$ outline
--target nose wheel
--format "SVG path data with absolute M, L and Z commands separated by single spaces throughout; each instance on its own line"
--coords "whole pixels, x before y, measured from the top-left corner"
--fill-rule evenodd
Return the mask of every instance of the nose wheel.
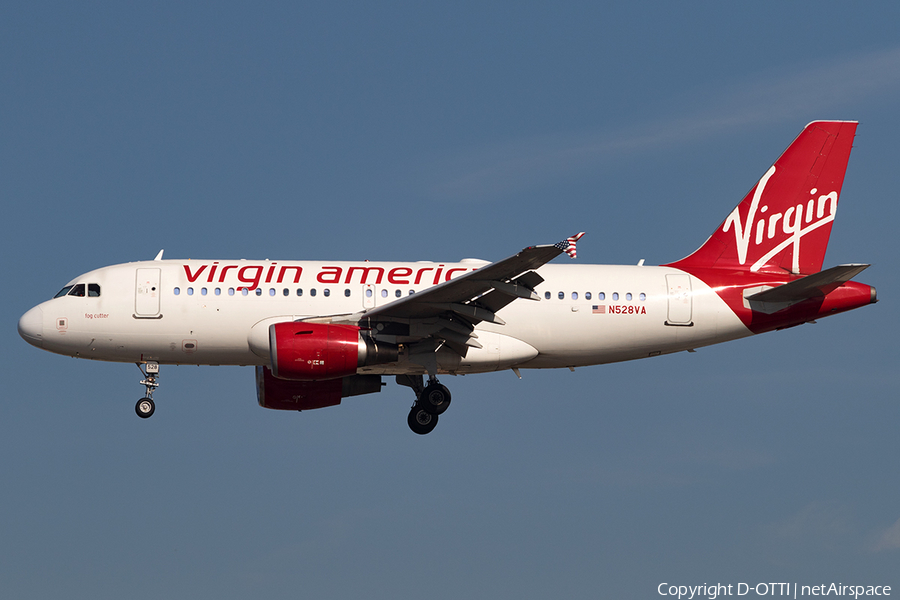
M 137 415 L 142 418 L 149 418 L 155 411 L 155 403 L 150 397 L 140 399 L 136 404 L 135 409 Z
M 146 387 L 146 397 L 139 399 L 135 406 L 135 411 L 138 416 L 144 419 L 148 418 L 154 414 L 155 410 L 155 404 L 152 398 L 153 392 L 159 385 L 157 379 L 159 375 L 159 364 L 155 362 L 142 363 L 136 363 L 144 376 L 144 378 L 140 383 Z

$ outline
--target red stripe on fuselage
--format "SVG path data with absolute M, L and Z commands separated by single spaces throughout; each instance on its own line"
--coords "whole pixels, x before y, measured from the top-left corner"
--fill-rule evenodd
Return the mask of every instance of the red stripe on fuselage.
M 725 270 L 713 268 L 697 268 L 683 270 L 703 282 L 713 290 L 754 334 L 785 328 L 805 323 L 816 319 L 861 307 L 876 301 L 874 288 L 868 285 L 852 281 L 845 282 L 833 290 L 821 296 L 805 300 L 777 312 L 770 314 L 755 311 L 745 306 L 744 289 L 766 286 L 775 287 L 803 277 L 785 275 L 781 276 L 769 273 L 756 273 L 745 270 Z

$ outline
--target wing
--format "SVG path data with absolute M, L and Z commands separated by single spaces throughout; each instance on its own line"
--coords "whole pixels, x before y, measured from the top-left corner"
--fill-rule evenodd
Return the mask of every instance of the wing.
M 528 247 L 514 255 L 417 293 L 361 313 L 339 317 L 328 317 L 329 322 L 349 322 L 371 329 L 376 338 L 409 346 L 411 354 L 433 353 L 443 345 L 465 357 L 469 347 L 482 348 L 473 329 L 482 321 L 502 325 L 506 323 L 495 313 L 517 299 L 540 300 L 533 288 L 544 280 L 535 270 L 565 252 L 574 259 L 576 242 L 584 234 L 580 233 L 553 245 L 544 245 Z

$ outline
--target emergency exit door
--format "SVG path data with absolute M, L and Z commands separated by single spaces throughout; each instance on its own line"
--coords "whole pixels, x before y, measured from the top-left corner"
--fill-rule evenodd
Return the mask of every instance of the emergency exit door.
M 135 313 L 137 317 L 155 317 L 159 316 L 160 310 L 160 268 L 138 268 L 136 272 Z
M 687 326 L 692 324 L 692 298 L 690 276 L 686 274 L 670 274 L 666 276 L 668 291 L 668 308 L 666 325 L 674 325 Z

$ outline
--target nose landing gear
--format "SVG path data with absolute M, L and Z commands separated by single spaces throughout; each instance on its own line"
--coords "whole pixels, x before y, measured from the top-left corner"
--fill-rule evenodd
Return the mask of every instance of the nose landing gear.
M 143 364 L 137 363 L 138 368 L 140 369 L 145 378 L 140 383 L 146 387 L 146 397 L 139 399 L 135 406 L 135 411 L 138 416 L 145 419 L 153 415 L 155 411 L 155 404 L 152 398 L 153 392 L 159 385 L 157 381 L 159 374 L 159 364 L 155 362 L 149 362 Z

